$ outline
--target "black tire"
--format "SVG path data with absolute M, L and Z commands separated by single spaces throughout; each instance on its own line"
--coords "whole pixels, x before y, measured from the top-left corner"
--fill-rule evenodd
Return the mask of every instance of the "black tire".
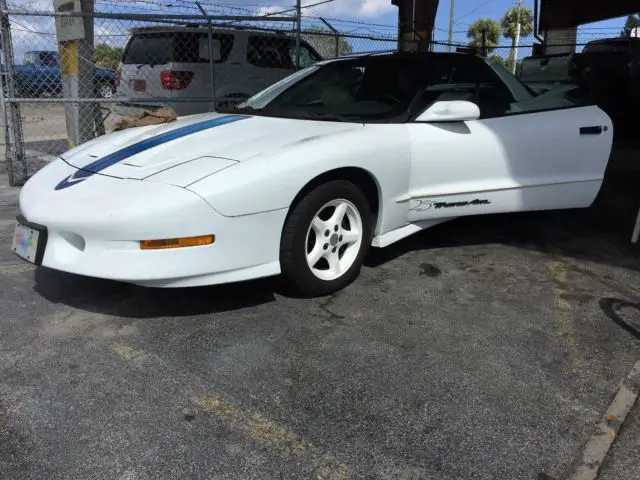
M 287 288 L 299 295 L 312 297 L 328 295 L 344 288 L 354 281 L 359 275 L 363 262 L 371 243 L 373 233 L 375 216 L 368 201 L 360 189 L 350 181 L 336 180 L 321 185 L 305 194 L 293 207 L 285 223 L 282 236 L 280 250 L 280 260 L 283 280 Z M 313 273 L 308 265 L 306 257 L 306 249 L 307 233 L 313 219 L 320 209 L 329 202 L 339 199 L 344 199 L 352 203 L 360 215 L 362 221 L 363 233 L 360 249 L 351 267 L 340 277 L 334 280 L 322 280 Z

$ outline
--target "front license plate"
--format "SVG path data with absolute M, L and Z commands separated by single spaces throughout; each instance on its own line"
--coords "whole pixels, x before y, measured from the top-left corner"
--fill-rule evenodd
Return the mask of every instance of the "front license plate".
M 42 260 L 46 239 L 46 229 L 27 224 L 19 217 L 15 228 L 12 246 L 12 250 L 20 257 L 34 264 L 40 264 Z
M 142 79 L 134 79 L 133 82 L 133 90 L 137 92 L 146 92 L 146 80 Z

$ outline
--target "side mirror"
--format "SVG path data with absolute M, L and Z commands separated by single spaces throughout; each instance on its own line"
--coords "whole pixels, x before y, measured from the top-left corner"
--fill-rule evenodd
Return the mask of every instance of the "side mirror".
M 480 116 L 480 111 L 478 106 L 472 102 L 459 100 L 441 101 L 436 102 L 420 115 L 416 118 L 415 122 L 455 122 L 477 120 Z

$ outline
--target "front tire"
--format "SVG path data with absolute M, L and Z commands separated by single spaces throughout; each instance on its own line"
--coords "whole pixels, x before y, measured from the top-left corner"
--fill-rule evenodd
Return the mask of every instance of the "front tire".
M 355 280 L 358 276 L 372 240 L 374 216 L 368 201 L 359 188 L 349 181 L 337 180 L 319 186 L 307 193 L 293 208 L 285 224 L 281 241 L 280 258 L 282 274 L 286 284 L 300 294 L 307 296 L 324 296 L 344 288 Z

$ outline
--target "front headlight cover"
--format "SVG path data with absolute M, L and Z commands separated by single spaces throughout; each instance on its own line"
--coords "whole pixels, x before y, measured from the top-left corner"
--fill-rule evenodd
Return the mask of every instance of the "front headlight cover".
M 196 182 L 232 166 L 239 162 L 224 158 L 204 156 L 188 161 L 167 169 L 145 178 L 145 181 L 174 185 L 185 188 Z

